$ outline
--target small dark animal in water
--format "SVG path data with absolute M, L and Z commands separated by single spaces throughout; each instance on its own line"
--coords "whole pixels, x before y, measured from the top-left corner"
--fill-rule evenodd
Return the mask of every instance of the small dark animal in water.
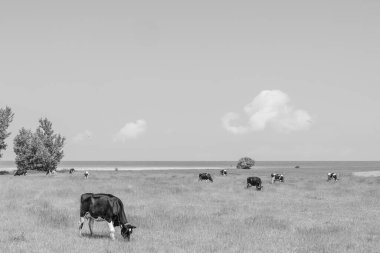
M 25 169 L 21 169 L 17 170 L 14 174 L 14 176 L 19 176 L 23 175 L 26 176 L 27 174 L 27 170 Z
M 271 176 L 272 184 L 276 181 L 284 182 L 284 175 L 276 173 L 272 173 Z
M 336 181 L 338 180 L 337 175 L 336 173 L 328 173 L 327 176 L 327 181 L 329 181 L 333 179 Z
M 263 188 L 261 179 L 258 177 L 248 177 L 247 180 L 247 188 L 251 187 L 256 186 L 257 191 L 258 190 L 261 190 Z
M 90 193 L 86 193 L 81 195 L 80 202 L 80 210 L 79 233 L 81 236 L 81 230 L 82 230 L 85 218 L 89 220 L 88 224 L 91 236 L 93 233 L 93 227 L 94 221 L 106 221 L 108 224 L 111 239 L 114 240 L 115 238 L 115 227 L 120 226 L 121 230 L 121 234 L 124 239 L 130 240 L 130 236 L 136 227 L 128 223 L 124 210 L 123 202 L 118 198 L 110 194 L 102 194 L 104 193 L 96 194 Z
M 227 176 L 227 170 L 224 169 L 220 171 L 220 174 L 223 176 Z
M 72 174 L 76 171 L 74 170 L 76 169 L 72 168 L 69 170 L 69 174 Z
M 213 180 L 211 176 L 211 174 L 207 173 L 200 173 L 199 176 L 199 180 L 197 181 L 209 180 L 207 181 L 213 182 Z

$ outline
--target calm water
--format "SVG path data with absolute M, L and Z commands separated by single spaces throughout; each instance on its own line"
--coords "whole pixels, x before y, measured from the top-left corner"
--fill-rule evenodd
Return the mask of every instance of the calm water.
M 120 170 L 150 170 L 173 169 L 204 169 L 235 168 L 237 161 L 62 161 L 58 169 L 69 168 L 92 170 L 113 170 L 117 168 Z M 255 167 L 256 168 L 294 168 L 296 165 L 303 169 L 324 168 L 338 168 L 350 170 L 376 170 L 380 169 L 380 161 L 257 161 Z M 0 169 L 16 169 L 16 166 L 13 161 L 0 161 Z

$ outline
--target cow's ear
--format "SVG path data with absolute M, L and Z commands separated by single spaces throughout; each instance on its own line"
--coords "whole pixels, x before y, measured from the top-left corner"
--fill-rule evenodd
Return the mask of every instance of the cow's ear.
M 130 226 L 130 228 L 135 229 L 137 227 L 135 226 Z

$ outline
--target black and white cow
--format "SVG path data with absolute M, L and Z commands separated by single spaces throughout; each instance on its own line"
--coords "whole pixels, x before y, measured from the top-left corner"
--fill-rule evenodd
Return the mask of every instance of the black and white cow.
M 207 173 L 200 173 L 199 176 L 199 180 L 197 181 L 207 180 L 211 182 L 213 182 L 213 180 L 211 176 L 211 174 Z
M 27 174 L 27 170 L 25 169 L 18 169 L 14 174 L 14 176 L 19 176 L 23 175 L 26 176 Z
M 121 230 L 121 234 L 124 239 L 130 240 L 130 236 L 136 227 L 128 223 L 124 210 L 123 202 L 118 198 L 110 194 L 102 194 L 104 193 L 96 194 L 90 193 L 86 193 L 81 195 L 80 204 L 80 210 L 79 233 L 80 235 L 86 217 L 90 221 L 88 221 L 90 233 L 91 236 L 93 233 L 93 227 L 94 221 L 106 221 L 110 230 L 110 236 L 113 241 L 115 238 L 115 227 L 120 226 Z
M 337 174 L 335 173 L 328 173 L 327 176 L 327 181 L 329 181 L 333 179 L 336 181 L 338 180 Z
M 227 170 L 224 169 L 220 171 L 220 174 L 223 176 L 227 176 Z
M 76 171 L 74 170 L 76 169 L 72 168 L 69 170 L 69 174 L 72 174 Z
M 248 177 L 247 180 L 247 188 L 251 187 L 256 186 L 257 191 L 258 190 L 261 190 L 263 188 L 261 179 L 258 177 Z
M 86 171 L 84 173 L 84 178 L 87 179 L 89 175 L 89 173 L 90 172 Z
M 284 182 L 284 175 L 276 173 L 273 173 L 272 172 L 271 177 L 272 184 L 276 181 Z
M 56 174 L 56 170 L 54 169 L 50 170 L 49 168 L 46 173 L 46 175 L 55 175 Z

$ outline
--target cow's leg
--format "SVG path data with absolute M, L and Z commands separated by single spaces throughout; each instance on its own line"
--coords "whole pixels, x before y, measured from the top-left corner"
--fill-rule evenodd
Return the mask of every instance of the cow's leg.
M 112 240 L 115 240 L 115 234 L 114 236 L 115 230 L 115 229 L 113 225 L 113 224 L 112 220 L 111 222 L 108 223 L 107 221 L 107 223 L 109 227 L 110 231 L 110 236 Z
M 271 183 L 273 184 L 275 180 L 274 176 L 273 178 L 272 176 Z
M 89 221 L 88 226 L 89 224 L 90 235 L 92 236 L 93 235 L 93 231 L 94 219 L 90 218 Z
M 84 221 L 84 217 L 80 217 L 79 226 L 79 235 L 81 236 L 82 235 L 81 231 L 83 227 Z

